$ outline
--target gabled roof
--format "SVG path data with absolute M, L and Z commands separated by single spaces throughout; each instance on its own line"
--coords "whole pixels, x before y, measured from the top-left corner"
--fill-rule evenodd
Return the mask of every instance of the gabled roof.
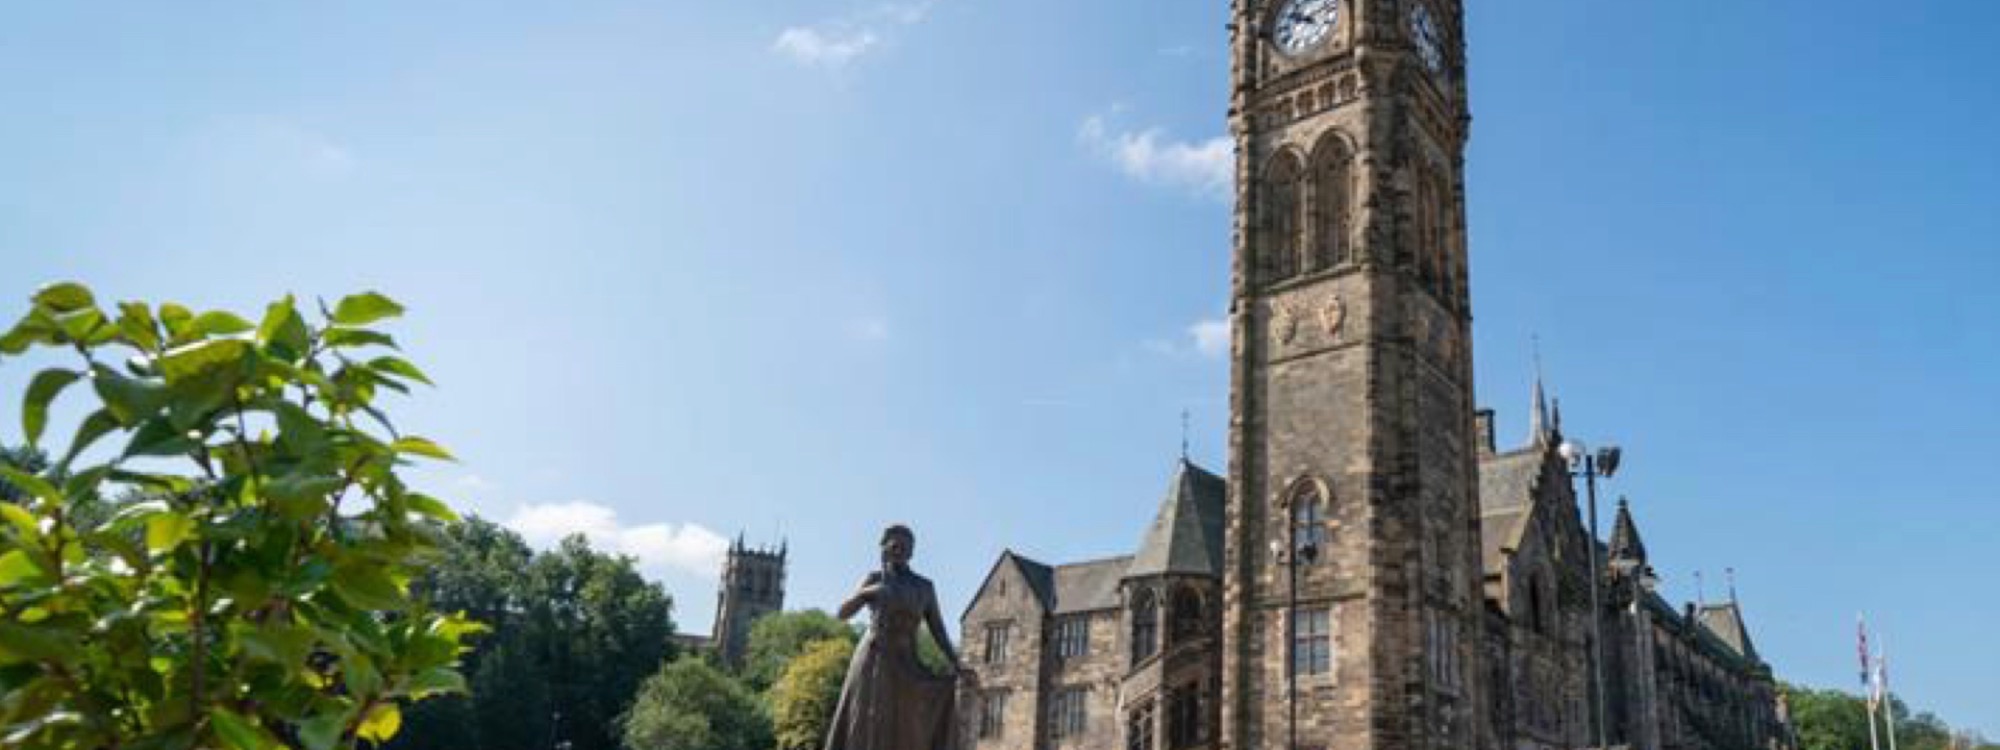
M 1223 533 L 1226 487 L 1223 479 L 1182 459 L 1156 516 L 1124 576 L 1131 577 L 1177 574 L 1220 576 L 1223 566 Z
M 1119 585 L 1124 573 L 1134 559 L 1129 556 L 1120 556 L 1101 560 L 1063 565 L 1053 568 L 1053 585 L 1054 599 L 1049 608 L 1049 613 L 1059 615 L 1080 612 L 1114 609 L 1120 606 Z
M 1627 500 L 1621 496 L 1608 549 L 1608 559 L 1615 560 L 1625 559 L 1643 562 L 1647 560 L 1646 550 L 1632 517 Z
M 1483 573 L 1490 575 L 1500 574 L 1505 563 L 1505 553 L 1518 549 L 1534 504 L 1535 488 L 1542 474 L 1545 459 L 1543 446 L 1533 446 L 1485 458 L 1479 462 L 1479 490 Z
M 1738 654 L 1754 662 L 1759 660 L 1749 636 L 1740 608 L 1735 601 L 1723 603 L 1702 605 L 1697 613 L 1699 624 L 1726 644 Z

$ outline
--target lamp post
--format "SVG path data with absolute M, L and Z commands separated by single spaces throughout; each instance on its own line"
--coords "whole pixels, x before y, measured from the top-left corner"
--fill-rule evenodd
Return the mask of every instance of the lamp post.
M 1301 561 L 1309 565 L 1317 559 L 1317 544 L 1310 541 L 1302 546 L 1298 541 L 1299 522 L 1295 508 L 1287 509 L 1290 516 L 1287 520 L 1287 538 L 1282 547 L 1274 540 L 1270 546 L 1274 558 L 1286 566 L 1288 578 L 1286 636 L 1287 722 L 1287 750 L 1297 750 L 1297 631 L 1298 569 Z
M 1586 481 L 1590 533 L 1588 541 L 1589 589 L 1591 608 L 1592 671 L 1595 690 L 1594 711 L 1595 734 L 1599 750 L 1608 749 L 1608 733 L 1605 724 L 1606 709 L 1601 630 L 1600 569 L 1599 565 L 1596 484 L 1599 475 L 1609 480 L 1615 473 L 1621 460 L 1621 450 L 1615 446 L 1607 446 L 1592 452 L 1579 443 L 1565 441 L 1559 448 L 1559 452 L 1568 463 L 1573 475 L 1581 475 Z

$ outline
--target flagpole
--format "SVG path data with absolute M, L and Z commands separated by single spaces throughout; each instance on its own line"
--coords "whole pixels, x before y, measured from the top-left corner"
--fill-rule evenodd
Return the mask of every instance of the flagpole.
M 1878 634 L 1878 653 L 1875 672 L 1885 718 L 1884 722 L 1889 742 L 1889 750 L 1896 750 L 1897 746 L 1895 717 L 1893 702 L 1893 694 L 1889 686 L 1887 672 L 1886 639 Z
M 1875 715 L 1876 704 L 1872 682 L 1872 670 L 1870 654 L 1868 647 L 1864 615 L 1857 615 L 1858 625 L 1859 653 L 1861 664 L 1861 679 L 1864 690 L 1864 703 L 1867 711 L 1870 745 L 1871 750 L 1881 750 Z

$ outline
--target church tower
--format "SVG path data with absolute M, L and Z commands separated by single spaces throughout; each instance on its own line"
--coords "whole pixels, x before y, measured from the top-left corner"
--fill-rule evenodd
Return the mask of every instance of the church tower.
M 783 610 L 785 570 L 787 550 L 784 544 L 774 550 L 747 547 L 740 535 L 732 544 L 725 559 L 712 634 L 713 647 L 723 663 L 733 668 L 742 667 L 749 634 L 757 618 Z
M 1479 635 L 1483 624 L 1474 408 L 1463 190 L 1463 157 L 1468 128 L 1462 40 L 1463 0 L 1233 0 L 1231 122 L 1238 157 L 1232 293 L 1232 408 L 1227 525 L 1221 746 L 1230 750 L 1469 750 L 1491 746 Z

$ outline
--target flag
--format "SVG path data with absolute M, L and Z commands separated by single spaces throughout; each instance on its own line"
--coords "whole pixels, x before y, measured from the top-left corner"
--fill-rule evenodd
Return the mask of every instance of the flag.
M 1867 641 L 1867 634 L 1864 616 L 1858 615 L 1858 649 L 1860 665 L 1860 682 L 1865 694 L 1872 696 L 1871 683 L 1871 659 Z

